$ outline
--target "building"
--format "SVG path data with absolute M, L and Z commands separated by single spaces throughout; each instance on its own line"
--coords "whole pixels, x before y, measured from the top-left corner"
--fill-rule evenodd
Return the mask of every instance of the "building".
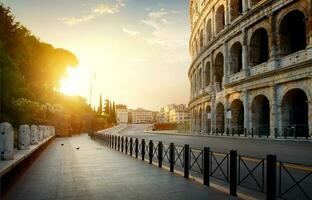
M 190 121 L 190 115 L 188 110 L 178 110 L 174 109 L 170 111 L 170 118 L 169 122 L 178 123 L 186 123 Z
M 118 104 L 117 106 L 116 104 L 116 109 L 117 123 L 120 124 L 127 124 L 129 121 L 128 110 L 126 105 Z
M 146 110 L 142 108 L 138 108 L 138 109 L 131 111 L 131 117 L 132 123 L 137 124 L 148 124 L 153 123 L 153 112 L 148 110 Z
M 256 135 L 285 136 L 300 136 L 307 137 L 312 136 L 312 27 L 312 2 L 308 0 L 287 1 L 281 0 L 190 0 L 190 10 L 191 32 L 189 47 L 192 62 L 188 72 L 189 79 L 191 86 L 191 92 L 189 105 L 191 110 L 191 131 L 204 133 L 241 132 L 252 133 Z
M 159 123 L 160 121 L 160 112 L 156 111 L 153 111 L 152 114 L 153 118 L 152 122 L 155 123 Z
M 182 104 L 169 104 L 161 108 L 160 113 L 160 121 L 164 123 L 181 123 L 188 122 L 190 118 L 189 115 L 189 110 L 186 105 Z

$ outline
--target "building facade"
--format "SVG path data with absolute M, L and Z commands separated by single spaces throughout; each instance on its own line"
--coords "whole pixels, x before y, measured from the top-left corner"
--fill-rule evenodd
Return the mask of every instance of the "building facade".
M 188 72 L 189 79 L 191 86 L 189 106 L 191 110 L 191 131 L 206 133 L 223 133 L 230 132 L 239 133 L 244 132 L 256 135 L 312 137 L 312 0 L 190 0 L 191 37 L 189 43 L 189 50 L 192 58 L 192 62 Z
M 126 105 L 119 104 L 117 105 L 116 106 L 116 111 L 117 123 L 120 124 L 127 124 L 129 121 L 128 110 Z
M 170 111 L 170 122 L 181 124 L 179 123 L 186 123 L 190 121 L 190 115 L 188 110 L 175 110 L 175 109 Z
M 163 123 L 181 123 L 188 122 L 190 119 L 189 115 L 189 110 L 185 104 L 168 104 L 160 109 L 160 113 L 161 119 L 159 120 Z
M 137 108 L 139 109 L 133 110 L 131 112 L 131 119 L 132 123 L 137 124 L 148 124 L 153 123 L 153 112 L 148 110 L 146 110 L 142 108 Z

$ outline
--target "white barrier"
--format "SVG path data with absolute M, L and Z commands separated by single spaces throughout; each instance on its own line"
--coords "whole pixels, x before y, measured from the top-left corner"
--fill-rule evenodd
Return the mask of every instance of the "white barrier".
M 39 138 L 38 136 L 40 142 L 41 141 L 44 139 L 44 127 L 41 125 L 38 126 L 39 132 Z
M 39 138 L 39 130 L 37 125 L 31 125 L 30 130 L 31 130 L 30 139 L 30 143 L 33 144 L 31 145 L 38 144 Z
M 20 125 L 19 129 L 18 142 L 19 140 L 18 145 L 18 149 L 22 150 L 24 149 L 28 149 L 28 148 L 30 144 L 30 129 L 29 125 L 25 124 L 24 125 Z
M 4 122 L 0 124 L 0 151 L 1 155 L 0 156 L 1 160 L 10 160 L 14 158 L 14 132 L 13 128 L 10 123 L 6 122 Z

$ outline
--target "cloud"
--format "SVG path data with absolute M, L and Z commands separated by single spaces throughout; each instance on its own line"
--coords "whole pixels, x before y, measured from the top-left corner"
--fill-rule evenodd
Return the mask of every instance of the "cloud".
M 179 16 L 177 16 L 180 12 L 173 10 L 170 11 L 163 8 L 157 11 L 152 11 L 148 13 L 147 18 L 140 21 L 153 29 L 151 36 L 143 38 L 148 44 L 155 45 L 159 45 L 162 50 L 165 62 L 184 62 L 189 61 L 189 57 L 187 49 L 189 33 L 185 28 L 179 24 Z
M 110 14 L 114 14 L 119 13 L 121 8 L 126 6 L 125 5 L 124 0 L 114 0 L 112 4 L 107 3 L 105 4 L 99 4 L 90 10 L 88 15 L 77 17 L 67 17 L 59 18 L 59 20 L 64 22 L 67 25 L 72 26 L 90 21 L 100 16 Z
M 140 32 L 132 30 L 126 29 L 128 28 L 123 27 L 122 31 L 123 29 L 123 33 L 124 32 L 132 36 L 135 36 L 140 34 Z

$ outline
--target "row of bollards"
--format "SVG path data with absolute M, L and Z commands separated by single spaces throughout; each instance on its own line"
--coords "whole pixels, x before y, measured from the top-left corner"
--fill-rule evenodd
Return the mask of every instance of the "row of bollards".
M 55 135 L 55 129 L 53 126 L 37 125 L 32 125 L 30 126 L 26 124 L 24 124 L 19 127 L 17 138 L 18 140 L 18 144 L 17 146 L 19 150 L 23 150 L 28 149 L 30 145 L 34 145 L 53 135 Z M 0 123 L 0 156 L 1 160 L 9 160 L 14 159 L 14 132 L 13 128 L 11 124 L 7 122 L 2 122 L 4 123 Z
M 164 146 L 161 141 L 155 146 L 151 139 L 147 145 L 143 138 L 141 141 L 141 155 L 139 155 L 139 142 L 138 138 L 131 138 L 114 135 L 105 134 L 103 137 L 104 144 L 112 148 L 125 153 L 127 155 L 129 151 L 130 156 L 133 156 L 133 150 L 136 158 L 140 157 L 144 162 L 146 154 L 148 157 L 148 162 L 152 165 L 155 154 L 158 162 L 157 165 L 161 168 L 163 164 L 164 152 Z M 276 167 L 277 161 L 275 155 L 267 155 L 266 166 L 266 200 L 272 200 L 276 199 Z M 229 172 L 230 195 L 237 198 L 238 176 L 238 156 L 237 151 L 231 149 L 229 156 Z M 203 184 L 210 187 L 210 177 L 212 176 L 211 169 L 211 154 L 214 152 L 211 152 L 209 147 L 205 147 L 203 151 L 203 160 L 202 164 L 203 172 L 202 171 Z M 191 148 L 186 144 L 183 149 L 182 148 L 183 153 L 178 153 L 177 157 L 183 155 L 183 170 L 185 178 L 189 178 L 189 175 L 191 163 Z M 170 142 L 167 152 L 165 152 L 169 154 L 169 164 L 170 172 L 174 172 L 174 169 L 176 161 L 176 154 L 177 150 L 175 144 Z M 148 152 L 146 152 L 146 144 L 147 148 Z

